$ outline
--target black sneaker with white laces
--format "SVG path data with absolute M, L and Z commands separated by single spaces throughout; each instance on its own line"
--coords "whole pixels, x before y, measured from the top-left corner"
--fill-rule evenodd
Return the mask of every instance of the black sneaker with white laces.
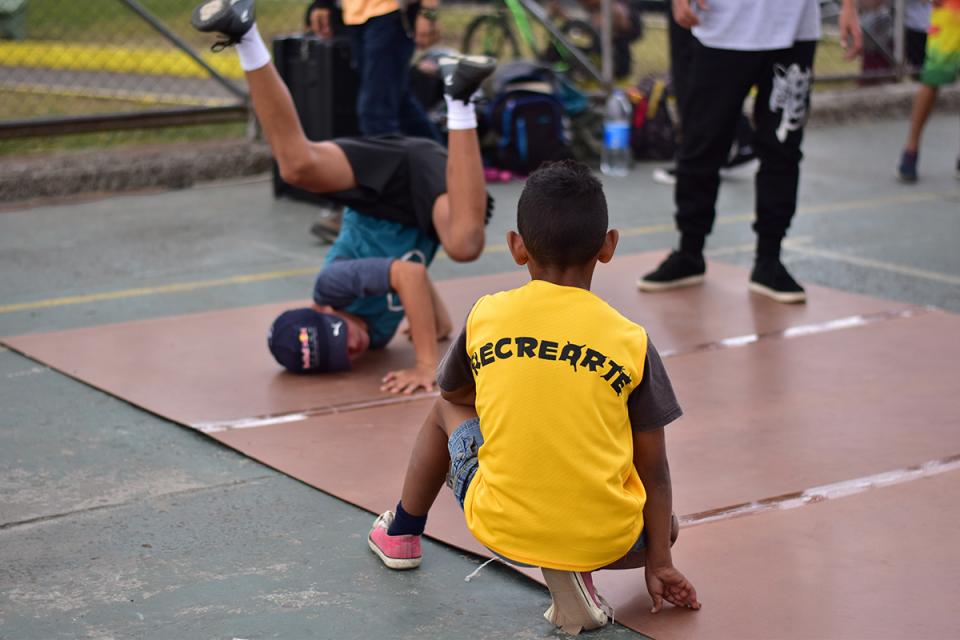
M 655 270 L 642 277 L 637 283 L 638 290 L 649 292 L 658 292 L 701 284 L 704 280 L 705 268 L 705 262 L 702 255 L 696 256 L 679 251 L 673 251 Z
M 779 260 L 774 258 L 758 258 L 751 274 L 749 288 L 752 292 L 769 297 L 778 302 L 785 303 L 802 303 L 806 301 L 805 289 L 798 283 L 794 279 Z
M 438 61 L 438 66 L 444 85 L 444 93 L 454 99 L 466 102 L 474 95 L 485 79 L 491 75 L 496 68 L 497 61 L 494 57 L 475 55 L 454 55 L 442 56 Z
M 213 47 L 215 51 L 234 44 L 240 41 L 241 37 L 249 31 L 255 20 L 255 0 L 207 0 L 196 7 L 192 15 L 191 23 L 194 28 L 202 32 L 215 32 L 223 35 L 226 39 L 217 42 Z

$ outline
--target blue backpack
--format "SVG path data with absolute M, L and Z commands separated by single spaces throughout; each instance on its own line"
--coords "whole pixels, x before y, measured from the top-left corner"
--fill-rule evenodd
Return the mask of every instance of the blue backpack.
M 487 111 L 489 127 L 493 134 L 494 146 L 488 155 L 495 166 L 520 174 L 529 174 L 546 161 L 553 161 L 572 157 L 565 130 L 564 107 L 557 95 L 557 82 L 551 71 L 535 64 L 520 61 L 506 64 L 494 78 L 494 97 Z

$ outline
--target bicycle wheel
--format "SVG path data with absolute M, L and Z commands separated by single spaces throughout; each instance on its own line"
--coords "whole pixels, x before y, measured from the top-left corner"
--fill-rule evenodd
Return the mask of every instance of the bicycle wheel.
M 501 61 L 519 58 L 519 46 L 504 17 L 493 15 L 478 15 L 469 22 L 465 32 L 461 49 L 466 54 L 477 54 L 491 56 Z

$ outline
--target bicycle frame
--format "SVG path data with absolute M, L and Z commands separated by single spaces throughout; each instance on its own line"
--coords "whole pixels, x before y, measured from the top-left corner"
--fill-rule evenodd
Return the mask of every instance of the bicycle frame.
M 533 51 L 537 49 L 531 23 L 528 19 L 527 14 L 542 26 L 550 35 L 554 43 L 563 57 L 568 60 L 572 58 L 578 66 L 602 86 L 606 87 L 608 83 L 604 79 L 602 74 L 584 54 L 575 46 L 570 43 L 562 32 L 552 21 L 542 7 L 531 0 L 503 0 L 507 8 L 513 16 L 521 35 Z

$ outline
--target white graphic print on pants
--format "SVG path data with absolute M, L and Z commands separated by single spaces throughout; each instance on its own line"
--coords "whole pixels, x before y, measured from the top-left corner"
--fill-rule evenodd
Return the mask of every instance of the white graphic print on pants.
M 805 124 L 807 116 L 807 108 L 812 72 L 811 68 L 803 69 L 795 63 L 787 67 L 780 65 L 774 65 L 773 83 L 769 101 L 770 112 L 782 111 L 781 122 L 775 134 L 781 143 L 785 142 L 789 132 L 801 129 Z

